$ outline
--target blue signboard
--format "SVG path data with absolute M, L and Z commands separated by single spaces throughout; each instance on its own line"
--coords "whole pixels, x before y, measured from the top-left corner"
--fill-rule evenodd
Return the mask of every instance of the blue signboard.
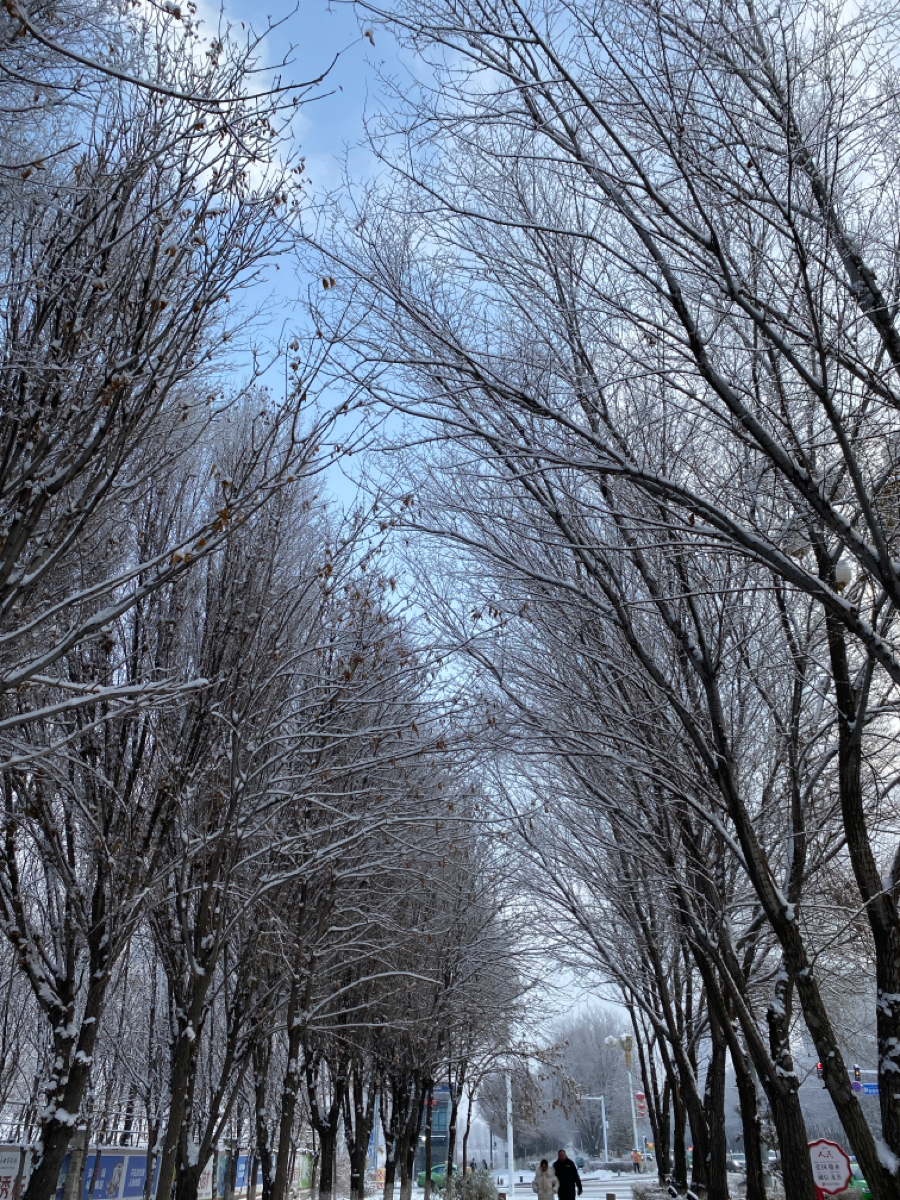
M 865 1095 L 879 1095 L 879 1083 L 863 1083 L 863 1091 Z
M 67 1152 L 63 1160 L 58 1177 L 55 1196 L 55 1200 L 62 1200 L 64 1191 L 66 1178 L 71 1160 L 71 1153 Z
M 250 1168 L 250 1155 L 239 1155 L 237 1163 L 235 1182 L 235 1191 L 248 1188 L 248 1180 Z M 257 1169 L 257 1187 L 261 1189 L 262 1183 L 262 1167 L 260 1162 Z
M 147 1162 L 146 1152 L 141 1154 L 128 1156 L 123 1194 L 126 1200 L 135 1200 L 143 1195 L 146 1176 Z M 153 1185 L 150 1191 L 152 1197 L 155 1193 L 159 1174 L 160 1162 L 159 1155 L 155 1159 Z
M 246 1187 L 247 1179 L 249 1155 L 239 1155 L 237 1163 L 235 1181 L 235 1190 L 241 1190 Z
M 88 1155 L 85 1165 L 82 1188 L 82 1200 L 115 1200 L 120 1194 L 125 1168 L 125 1155 L 108 1155 L 101 1152 L 98 1162 L 96 1154 Z
M 224 1200 L 229 1162 L 229 1157 L 225 1154 L 219 1154 L 216 1163 L 216 1172 L 217 1176 L 216 1183 L 216 1196 L 220 1197 Z

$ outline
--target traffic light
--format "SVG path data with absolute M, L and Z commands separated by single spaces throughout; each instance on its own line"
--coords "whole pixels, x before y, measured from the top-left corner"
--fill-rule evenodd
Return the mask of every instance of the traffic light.
M 855 1081 L 859 1082 L 861 1075 L 860 1068 L 858 1064 L 854 1064 L 853 1072 Z
M 824 1078 L 823 1066 L 821 1062 L 817 1062 L 816 1067 L 817 1075 L 820 1080 Z

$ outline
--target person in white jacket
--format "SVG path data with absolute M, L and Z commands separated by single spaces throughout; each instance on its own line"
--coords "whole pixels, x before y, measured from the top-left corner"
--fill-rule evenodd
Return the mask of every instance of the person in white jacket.
M 549 1170 L 548 1161 L 542 1158 L 532 1182 L 532 1190 L 537 1196 L 539 1200 L 553 1200 L 557 1193 L 559 1185 L 555 1173 Z

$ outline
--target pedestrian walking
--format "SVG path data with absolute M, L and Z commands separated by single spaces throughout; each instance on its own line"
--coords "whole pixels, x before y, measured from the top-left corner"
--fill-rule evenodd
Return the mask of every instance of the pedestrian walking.
M 559 1190 L 559 1183 L 555 1173 L 549 1170 L 548 1160 L 542 1159 L 532 1182 L 532 1190 L 540 1200 L 553 1200 Z
M 636 1148 L 634 1148 L 631 1153 L 631 1159 L 633 1166 L 633 1173 L 641 1173 L 641 1165 L 642 1157 L 640 1151 Z
M 557 1160 L 553 1164 L 554 1173 L 558 1182 L 558 1190 L 559 1200 L 574 1200 L 577 1191 L 578 1196 L 582 1195 L 582 1183 L 575 1163 L 567 1157 L 565 1150 L 559 1149 Z

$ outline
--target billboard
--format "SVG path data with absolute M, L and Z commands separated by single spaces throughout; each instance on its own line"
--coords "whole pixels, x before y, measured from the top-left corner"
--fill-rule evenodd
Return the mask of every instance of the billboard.
M 128 1155 L 122 1195 L 127 1200 L 135 1200 L 143 1195 L 147 1169 L 147 1153 Z M 154 1196 L 159 1175 L 160 1163 L 158 1154 L 155 1159 L 152 1186 L 150 1190 L 150 1197 Z
M 24 1173 L 21 1180 L 19 1174 L 22 1157 L 22 1151 L 18 1149 L 2 1149 L 0 1153 L 0 1200 L 17 1200 L 24 1187 L 24 1183 L 27 1177 Z
M 120 1195 L 125 1171 L 125 1156 L 121 1154 L 106 1154 L 102 1152 L 87 1155 L 82 1183 L 82 1200 L 114 1200 Z

